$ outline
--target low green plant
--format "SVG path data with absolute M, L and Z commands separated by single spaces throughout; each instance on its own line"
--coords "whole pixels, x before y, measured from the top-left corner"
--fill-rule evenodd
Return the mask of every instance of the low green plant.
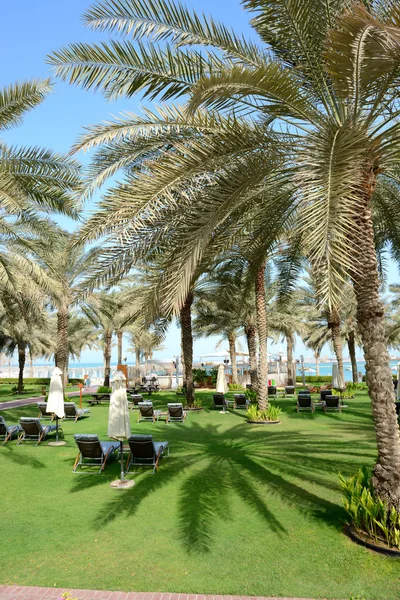
M 244 389 L 242 385 L 238 383 L 229 383 L 228 386 L 229 391 L 241 391 Z
M 97 393 L 99 394 L 106 393 L 111 393 L 112 391 L 110 387 L 104 386 L 100 386 L 97 390 L 96 394 Z
M 257 392 L 251 388 L 246 388 L 245 393 L 246 396 L 250 402 L 256 402 L 257 400 Z
M 249 407 L 246 413 L 247 419 L 250 421 L 255 421 L 259 420 L 260 414 L 260 410 L 259 410 L 257 405 L 255 404 L 250 406 Z
M 399 514 L 393 506 L 390 511 L 386 504 L 379 498 L 375 496 L 370 474 L 366 467 L 362 467 L 355 475 L 346 480 L 340 473 L 339 477 L 343 495 L 343 504 L 346 511 L 350 517 L 351 525 L 358 531 L 367 533 L 372 539 L 386 543 L 390 547 L 395 547 L 400 549 L 400 512 Z
M 316 375 L 312 376 L 310 375 L 305 377 L 305 381 L 308 383 L 331 383 L 332 381 L 332 376 L 324 376 Z M 296 382 L 302 383 L 302 376 L 296 376 Z
M 261 414 L 262 420 L 272 421 L 276 421 L 279 420 L 279 417 L 282 411 L 281 408 L 278 407 L 269 403 L 269 404 L 266 410 L 262 411 Z
M 205 369 L 193 369 L 193 379 L 194 383 L 196 383 L 200 385 L 205 385 L 207 380 L 208 375 Z
M 202 408 L 202 403 L 201 399 L 197 399 L 197 398 L 195 399 L 193 404 L 194 408 Z
M 282 411 L 279 407 L 269 404 L 266 410 L 261 411 L 257 405 L 251 405 L 248 409 L 246 414 L 248 421 L 275 421 L 279 420 L 279 417 Z
M 25 389 L 25 386 L 21 386 L 23 387 L 19 390 L 17 385 L 13 385 L 15 386 L 12 386 L 11 391 L 14 393 L 18 392 L 22 393 Z

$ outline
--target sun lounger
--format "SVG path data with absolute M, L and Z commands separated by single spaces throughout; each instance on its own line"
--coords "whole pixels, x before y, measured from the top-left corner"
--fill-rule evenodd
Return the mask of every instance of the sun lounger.
M 327 395 L 326 397 L 325 395 L 324 406 L 324 411 L 326 412 L 329 410 L 338 410 L 340 413 L 342 410 L 342 405 L 341 407 L 340 397 L 336 395 Z
M 135 408 L 139 408 L 138 407 L 139 402 L 143 402 L 143 398 L 142 394 L 137 394 L 135 393 L 130 395 L 131 400 L 132 404 L 131 409 Z
M 234 408 L 237 409 L 245 409 L 247 410 L 249 403 L 249 401 L 245 394 L 234 394 L 234 403 L 235 401 Z
M 74 402 L 67 402 L 69 403 L 64 403 L 65 417 L 66 420 L 74 420 L 75 422 L 80 418 L 86 415 L 90 417 L 91 411 L 89 408 L 82 409 L 78 408 Z
M 183 405 L 180 403 L 168 403 L 168 414 L 166 418 L 166 423 L 173 422 L 183 422 L 187 417 L 187 412 L 183 409 Z
M 293 386 L 285 386 L 285 390 L 284 394 L 286 398 L 286 396 L 291 396 L 295 395 L 295 387 Z
M 24 442 L 32 441 L 36 441 L 36 445 L 38 445 L 46 438 L 48 434 L 56 431 L 56 425 L 47 425 L 43 426 L 39 418 L 21 417 L 20 424 L 22 431 L 18 439 L 18 445 Z M 59 426 L 58 430 L 62 431 L 61 427 Z
M 151 421 L 153 422 L 157 421 L 161 411 L 159 410 L 154 410 L 152 402 L 148 401 L 144 402 L 138 402 L 139 414 L 138 423 L 143 420 L 147 421 Z
M 223 394 L 214 394 L 213 397 L 213 409 L 225 410 L 226 406 L 226 402 L 225 397 Z
M 0 439 L 3 439 L 2 445 L 6 444 L 9 441 L 14 437 L 23 431 L 20 425 L 7 425 L 7 424 L 4 418 L 0 416 Z
M 79 452 L 74 464 L 73 472 L 77 472 L 78 468 L 91 467 L 95 466 L 99 468 L 98 473 L 100 473 L 104 470 L 107 460 L 111 455 L 119 450 L 119 443 L 115 442 L 100 441 L 96 434 L 75 434 L 74 437 L 75 441 L 79 448 Z M 87 470 L 88 473 L 94 473 L 94 471 Z
M 326 396 L 331 395 L 332 395 L 332 390 L 328 390 L 330 389 L 326 390 L 320 390 L 320 399 L 321 401 L 325 401 Z
M 154 442 L 151 435 L 132 435 L 128 440 L 130 451 L 126 466 L 126 472 L 129 472 L 130 467 L 134 465 L 143 466 L 153 466 L 153 474 L 157 470 L 160 458 L 163 456 L 166 450 L 169 457 L 169 446 L 167 441 L 161 442 Z
M 276 386 L 268 386 L 268 396 L 271 397 L 277 397 L 277 390 Z
M 298 412 L 306 410 L 311 410 L 312 413 L 313 411 L 314 413 L 315 407 L 310 394 L 304 394 L 306 393 L 302 394 L 299 394 L 297 400 L 297 412 Z
M 38 419 L 43 420 L 49 419 L 47 420 L 53 420 L 55 414 L 47 412 L 47 403 L 45 402 L 41 402 L 37 404 L 39 411 Z

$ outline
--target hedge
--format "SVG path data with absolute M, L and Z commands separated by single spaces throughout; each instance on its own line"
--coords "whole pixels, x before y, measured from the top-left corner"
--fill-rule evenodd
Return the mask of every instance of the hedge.
M 24 376 L 23 383 L 25 385 L 39 385 L 41 386 L 50 384 L 50 378 L 25 378 Z M 0 385 L 11 384 L 18 384 L 18 378 L 0 378 Z M 76 385 L 79 383 L 84 383 L 84 379 L 74 378 L 70 378 L 69 381 L 70 384 Z
M 332 383 L 332 376 L 318 376 L 314 375 L 316 376 L 306 376 L 304 380 L 308 383 L 314 383 L 318 382 L 323 383 Z M 298 382 L 302 383 L 302 376 L 296 376 L 296 382 Z

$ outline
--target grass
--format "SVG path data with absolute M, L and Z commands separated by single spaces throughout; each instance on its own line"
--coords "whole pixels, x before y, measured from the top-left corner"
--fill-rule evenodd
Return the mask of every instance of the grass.
M 24 384 L 24 394 L 13 393 L 11 388 L 15 387 L 15 384 L 0 384 L 0 402 L 6 402 L 20 399 L 24 399 L 32 397 L 40 397 L 42 394 L 42 386 L 31 384 Z M 67 388 L 67 392 L 77 391 L 80 389 L 76 386 L 72 386 Z
M 198 391 L 206 410 L 189 414 L 186 424 L 136 423 L 136 411 L 131 412 L 132 432 L 153 433 L 156 441 L 169 440 L 171 456 L 163 460 L 155 476 L 146 469 L 134 474 L 136 486 L 130 491 L 112 490 L 109 485 L 118 475 L 118 462 L 112 460 L 103 475 L 71 474 L 77 450 L 72 437 L 74 432 L 97 433 L 106 440 L 108 405 L 93 406 L 91 418 L 63 424 L 67 447 L 51 448 L 46 445 L 17 447 L 15 442 L 0 448 L 0 469 L 2 482 L 1 515 L 0 583 L 57 587 L 215 594 L 289 596 L 344 599 L 359 595 L 370 599 L 398 600 L 400 584 L 400 561 L 373 553 L 353 543 L 343 532 L 346 516 L 341 504 L 337 473 L 352 475 L 362 464 L 373 465 L 377 453 L 368 397 L 359 393 L 343 414 L 297 414 L 291 398 L 273 401 L 283 409 L 281 425 L 249 426 L 242 412 L 230 410 L 228 415 L 210 411 L 211 393 Z M 22 415 L 37 414 L 34 406 L 0 412 L 12 423 Z M 177 397 L 173 393 L 162 392 L 151 398 L 161 408 Z

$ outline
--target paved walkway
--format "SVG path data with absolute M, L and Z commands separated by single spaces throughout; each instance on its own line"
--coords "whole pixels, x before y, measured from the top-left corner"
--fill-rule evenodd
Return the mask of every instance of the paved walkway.
M 75 590 L 68 590 L 73 598 L 79 600 L 313 600 L 311 599 L 264 597 L 236 596 L 226 596 L 218 595 L 214 596 L 160 593 L 120 592 L 86 590 L 79 589 Z M 25 587 L 17 586 L 0 586 L 0 600 L 59 600 L 65 589 L 59 588 Z
M 46 396 L 34 396 L 36 397 L 25 398 L 4 402 L 0 402 L 0 410 L 4 410 L 21 407 L 39 402 L 43 402 Z M 95 393 L 98 386 L 91 388 L 84 388 L 83 394 L 88 394 Z M 69 392 L 67 397 L 79 397 L 80 393 L 78 390 L 74 392 Z

